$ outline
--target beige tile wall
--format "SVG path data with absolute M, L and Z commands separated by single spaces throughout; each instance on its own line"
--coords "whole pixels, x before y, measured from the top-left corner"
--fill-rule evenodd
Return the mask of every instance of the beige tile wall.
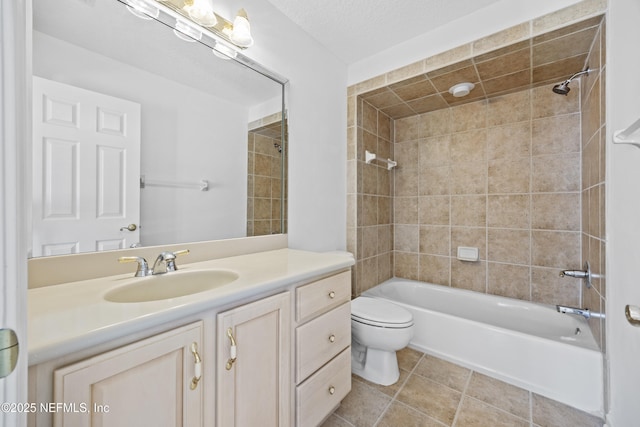
M 281 120 L 277 119 L 275 123 L 258 127 L 250 130 L 248 134 L 247 228 L 247 236 L 256 236 L 286 232 L 286 208 L 282 210 L 282 204 L 286 202 L 286 196 L 283 200 L 283 174 L 282 170 L 283 154 L 287 151 L 280 152 L 277 147 L 282 145 Z
M 606 189 L 605 174 L 605 93 L 605 30 L 603 22 L 600 27 L 591 49 L 588 62 L 593 72 L 582 79 L 581 96 L 582 144 L 582 177 L 581 181 L 582 211 L 582 259 L 589 261 L 592 271 L 600 277 L 594 278 L 592 289 L 583 289 L 583 306 L 595 311 L 605 312 L 606 290 L 605 277 L 605 256 L 606 252 L 605 231 L 605 193 Z M 589 319 L 591 328 L 602 349 L 605 350 L 605 319 Z
M 391 118 L 359 99 L 357 108 L 358 118 L 352 117 L 350 129 L 355 132 L 353 144 L 358 144 L 359 160 L 356 160 L 356 150 L 350 150 L 350 161 L 349 173 L 357 175 L 348 181 L 353 182 L 348 191 L 348 250 L 356 256 L 356 266 L 352 271 L 352 294 L 357 295 L 392 276 L 393 224 L 393 171 L 389 171 L 383 163 L 375 161 L 369 165 L 364 162 L 364 153 L 366 149 L 382 158 L 393 158 L 393 145 L 391 141 L 393 131 Z
M 548 85 L 481 101 L 396 120 L 394 154 L 399 165 L 395 172 L 394 225 L 394 276 L 522 299 L 547 303 L 577 305 L 580 301 L 579 285 L 573 280 L 559 279 L 558 274 L 562 268 L 577 268 L 581 267 L 580 206 L 580 117 L 579 90 L 574 90 L 566 97 L 554 94 Z M 480 262 L 459 261 L 455 255 L 458 246 L 478 247 Z
M 385 222 L 377 223 L 380 194 L 364 196 L 363 187 L 373 175 L 370 171 L 364 176 L 364 145 L 382 140 L 373 130 L 364 131 L 363 106 L 370 101 L 383 111 L 387 106 L 378 98 L 393 89 L 424 78 L 424 74 L 465 60 L 478 61 L 479 55 L 497 53 L 528 40 L 546 42 L 545 37 L 558 37 L 575 32 L 576 28 L 600 19 L 607 6 L 607 0 L 584 0 L 577 4 L 485 38 L 348 87 L 348 178 L 347 247 L 358 258 L 353 279 L 353 294 L 357 295 L 386 278 L 386 238 L 390 235 L 395 250 L 392 254 L 393 274 L 486 292 L 543 302 L 582 305 L 580 284 L 557 277 L 561 268 L 581 268 L 585 241 L 601 240 L 600 259 L 604 264 L 604 231 L 598 236 L 581 233 L 586 211 L 581 209 L 585 196 L 604 200 L 604 185 L 583 193 L 582 147 L 586 145 L 579 136 L 585 119 L 579 98 L 579 80 L 572 83 L 573 90 L 567 98 L 552 94 L 550 81 L 543 86 L 430 112 L 390 122 L 397 138 L 391 149 L 396 159 L 404 158 L 394 175 L 394 227 L 377 241 L 385 250 L 377 253 L 370 247 L 374 234 L 370 229 L 364 246 L 364 227 L 387 227 Z M 478 245 L 482 261 L 472 264 L 462 263 L 453 257 L 455 247 L 465 244 Z M 578 71 L 586 55 L 560 59 L 555 64 L 568 73 Z M 600 203 L 600 223 L 604 222 L 604 208 Z M 590 254 L 594 256 L 596 244 L 591 244 Z M 591 219 L 597 210 L 592 202 Z M 593 58 L 595 45 L 587 53 Z M 600 159 L 605 155 L 601 144 Z M 603 286 L 598 296 L 605 294 Z M 604 122 L 604 111 L 599 117 Z

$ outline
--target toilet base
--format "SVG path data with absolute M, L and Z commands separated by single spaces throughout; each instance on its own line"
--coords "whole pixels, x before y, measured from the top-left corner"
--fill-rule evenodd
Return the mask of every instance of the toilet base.
M 386 351 L 355 345 L 352 348 L 352 373 L 353 373 L 371 382 L 385 386 L 391 385 L 397 382 L 400 376 L 396 353 L 395 351 Z

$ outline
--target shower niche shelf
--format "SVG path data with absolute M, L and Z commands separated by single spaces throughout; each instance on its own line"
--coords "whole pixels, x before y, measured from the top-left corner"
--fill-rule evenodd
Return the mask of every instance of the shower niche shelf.
M 636 135 L 633 139 L 633 135 L 637 134 L 640 129 L 640 119 L 635 121 L 635 122 L 625 129 L 614 132 L 613 139 L 613 143 L 624 144 L 631 144 L 635 146 L 640 148 L 640 135 Z

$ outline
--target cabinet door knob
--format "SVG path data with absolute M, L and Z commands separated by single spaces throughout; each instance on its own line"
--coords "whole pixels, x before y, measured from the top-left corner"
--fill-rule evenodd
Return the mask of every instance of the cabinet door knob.
M 227 335 L 229 338 L 231 343 L 230 348 L 230 357 L 227 362 L 226 365 L 226 370 L 231 370 L 236 360 L 237 356 L 237 347 L 236 342 L 234 338 L 232 329 L 228 327 L 227 331 Z
M 329 336 L 329 340 L 331 343 L 335 342 L 336 338 L 334 334 L 332 334 Z
M 194 376 L 191 381 L 190 387 L 191 391 L 196 389 L 201 378 L 202 372 L 202 361 L 200 356 L 197 350 L 197 343 L 193 342 L 191 345 L 191 351 L 194 357 Z
M 335 293 L 334 291 L 330 291 L 328 295 L 330 297 L 328 298 L 334 299 L 336 294 Z
M 335 394 L 335 388 L 334 386 L 330 386 L 328 389 L 329 394 L 331 395 Z

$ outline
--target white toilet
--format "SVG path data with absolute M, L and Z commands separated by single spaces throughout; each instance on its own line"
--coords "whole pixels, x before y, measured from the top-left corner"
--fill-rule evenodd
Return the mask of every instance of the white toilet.
M 376 384 L 387 385 L 394 384 L 399 378 L 399 371 L 396 352 L 407 346 L 413 336 L 414 325 L 412 314 L 404 308 L 385 300 L 367 297 L 358 297 L 351 301 L 352 358 L 352 372 L 357 375 Z

